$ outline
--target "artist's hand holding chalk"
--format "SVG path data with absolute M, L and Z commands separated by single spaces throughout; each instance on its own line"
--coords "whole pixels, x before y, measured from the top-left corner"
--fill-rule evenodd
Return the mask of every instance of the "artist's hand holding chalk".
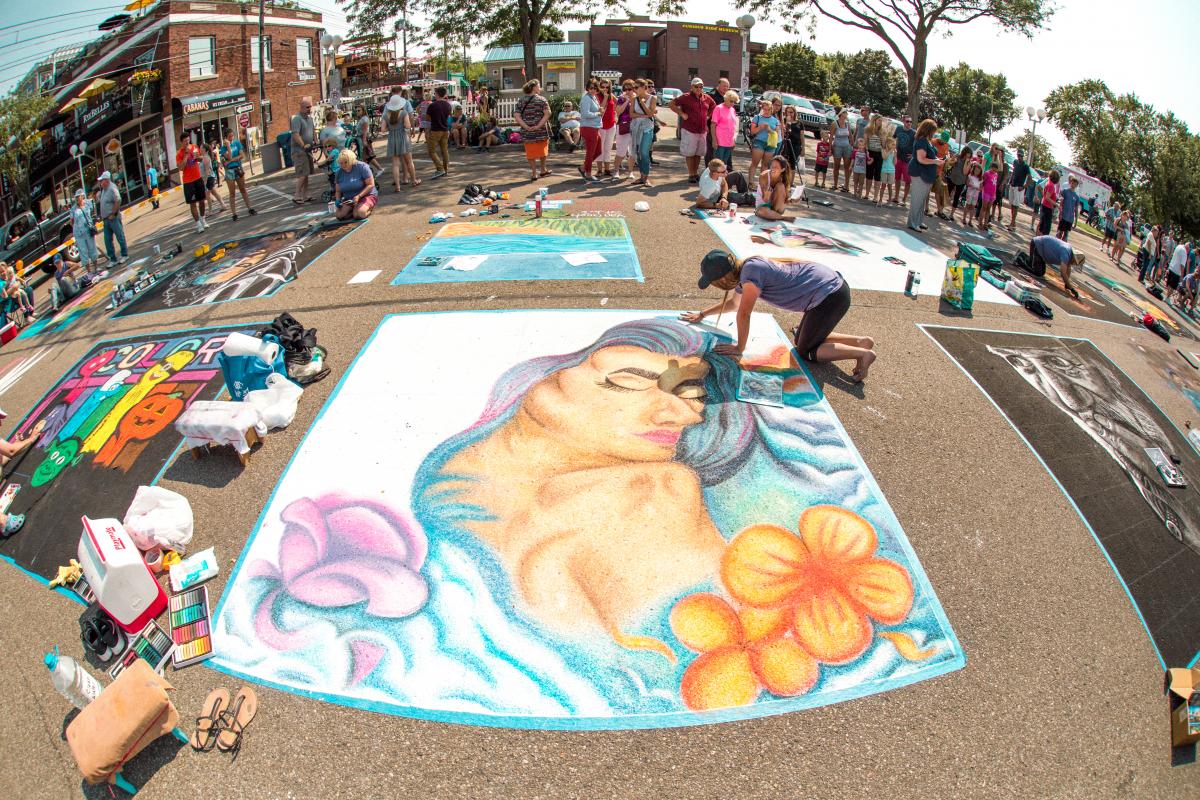
M 703 312 L 695 311 L 697 312 L 686 312 L 681 314 L 679 318 L 683 321 L 690 323 L 700 323 L 704 317 Z

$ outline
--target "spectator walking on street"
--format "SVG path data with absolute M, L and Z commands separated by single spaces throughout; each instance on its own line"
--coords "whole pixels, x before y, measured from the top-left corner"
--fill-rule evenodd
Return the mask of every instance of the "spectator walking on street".
M 708 137 L 705 142 L 707 147 L 704 160 L 705 165 L 715 157 L 721 157 L 715 153 L 717 145 L 714 136 L 714 121 L 711 116 L 725 101 L 725 96 L 731 89 L 731 84 L 727 78 L 721 77 L 713 91 L 708 93 L 713 102 L 713 106 L 710 113 Z M 731 162 L 726 161 L 727 168 L 732 170 Z
M 201 177 L 204 182 L 207 213 L 214 213 L 214 206 L 218 206 L 215 211 L 223 213 L 226 208 L 217 191 L 217 168 L 212 153 L 212 148 L 206 145 L 201 148 Z
M 753 177 L 759 174 L 761 165 L 765 169 L 766 161 L 776 148 L 778 137 L 778 119 L 773 115 L 771 101 L 762 98 L 759 103 L 760 111 L 752 120 L 750 125 L 751 145 L 751 163 L 749 173 Z
M 885 137 L 884 122 L 882 115 L 875 113 L 864 130 L 865 144 L 868 156 L 866 167 L 866 199 L 870 199 L 873 192 L 876 198 L 875 204 L 879 206 L 879 197 L 881 192 L 882 170 L 882 157 L 883 145 Z
M 715 158 L 720 159 L 726 168 L 732 171 L 733 156 L 738 130 L 739 117 L 737 110 L 740 100 L 738 93 L 730 89 L 724 94 L 722 103 L 713 109 L 710 127 Z
M 914 154 L 916 134 L 911 125 L 911 118 L 905 114 L 902 118 L 902 127 L 895 132 L 896 144 L 896 181 L 901 195 L 896 204 L 903 205 L 908 201 L 911 184 L 911 180 L 909 166 Z
M 1056 169 L 1051 171 L 1043 188 L 1042 198 L 1039 207 L 1039 215 L 1038 234 L 1043 236 L 1050 235 L 1053 217 L 1059 201 L 1059 191 L 1058 182 L 1060 176 Z
M 598 81 L 594 78 L 590 78 L 580 102 L 581 134 L 584 150 L 583 163 L 577 168 L 583 180 L 590 182 L 594 180 L 592 173 L 593 166 L 600 153 L 600 130 L 603 114 L 598 97 Z
M 146 171 L 146 181 L 153 209 L 157 210 L 160 206 L 160 202 L 158 198 L 159 192 L 158 188 L 159 176 L 158 171 L 153 165 L 149 165 Z
M 1066 242 L 1069 234 L 1075 223 L 1080 205 L 1080 200 L 1077 190 L 1079 182 L 1077 176 L 1071 175 L 1068 181 L 1069 187 L 1062 192 L 1060 216 L 1056 237 Z
M 706 150 L 706 141 L 709 136 L 709 123 L 715 106 L 712 97 L 703 92 L 703 80 L 697 76 L 692 79 L 689 92 L 678 96 L 670 102 L 669 107 L 679 116 L 681 129 L 680 153 L 685 159 L 687 167 L 689 183 L 699 183 L 700 164 Z
M 852 133 L 848 119 L 848 113 L 845 109 L 841 109 L 834 120 L 830 124 L 830 131 L 832 139 L 833 173 L 833 182 L 832 191 L 837 191 L 839 187 L 839 171 L 844 175 L 844 183 L 841 190 L 849 193 L 850 177 L 850 166 L 854 148 L 850 138 Z
M 549 145 L 549 119 L 551 111 L 549 104 L 540 94 L 541 89 L 539 81 L 535 79 L 526 82 L 522 88 L 524 94 L 516 104 L 514 117 L 520 129 L 526 157 L 530 170 L 530 181 L 551 174 L 547 168 L 547 161 Z
M 657 111 L 657 99 L 649 90 L 650 83 L 644 79 L 637 79 L 631 121 L 631 134 L 636 155 L 640 177 L 633 184 L 652 187 L 649 179 L 651 164 L 651 151 L 654 133 L 654 122 Z
M 601 125 L 599 131 L 599 141 L 600 149 L 598 158 L 600 170 L 596 177 L 607 179 L 613 177 L 612 166 L 614 145 L 617 133 L 616 108 L 616 99 L 611 92 L 611 83 L 607 80 L 599 80 L 598 85 L 597 98 L 601 111 Z
M 439 178 L 449 174 L 450 163 L 448 142 L 449 132 L 449 118 L 452 112 L 451 104 L 447 100 L 447 90 L 445 86 L 439 86 L 434 89 L 435 100 L 428 106 L 427 115 L 429 125 L 426 136 L 427 151 L 434 165 L 433 179 Z
M 112 182 L 110 172 L 104 171 L 98 179 L 95 204 L 98 217 L 103 223 L 103 231 L 106 254 L 110 263 L 119 265 L 128 261 L 127 245 L 121 217 L 122 198 L 119 188 Z M 119 258 L 117 248 L 114 244 L 114 238 L 119 246 Z
M 1167 290 L 1163 298 L 1168 302 L 1172 302 L 1172 298 L 1180 291 L 1181 284 L 1191 255 L 1191 245 L 1180 242 L 1175 248 L 1168 265 L 1166 277 Z
M 238 217 L 236 209 L 237 201 L 237 192 L 239 189 L 250 216 L 258 214 L 250 202 L 245 184 L 242 160 L 245 150 L 240 140 L 234 136 L 234 128 L 226 128 L 224 145 L 219 149 L 225 176 L 231 212 L 231 220 L 236 221 Z
M 361 160 L 366 163 L 372 170 L 376 182 L 384 172 L 375 152 L 371 127 L 371 118 L 365 107 L 360 105 L 356 109 L 356 132 L 361 143 Z
M 390 157 L 393 180 L 397 192 L 401 191 L 400 186 L 411 184 L 415 187 L 421 185 L 421 180 L 417 177 L 412 155 L 412 144 L 410 136 L 413 112 L 411 104 L 402 95 L 393 95 L 384 106 L 384 127 L 387 137 L 386 154 Z
M 615 112 L 617 116 L 617 125 L 616 148 L 614 159 L 614 168 L 615 178 L 619 180 L 632 176 L 634 168 L 633 142 L 630 130 L 635 85 L 632 80 L 626 79 L 622 85 L 622 92 L 616 103 Z
M 72 234 L 79 252 L 81 265 L 87 275 L 92 275 L 98 258 L 98 251 L 95 239 L 96 233 L 96 226 L 90 209 L 87 204 L 87 195 L 83 188 L 78 188 L 74 195 L 74 204 L 71 209 Z
M 317 145 L 315 126 L 311 116 L 312 106 L 311 98 L 305 97 L 300 100 L 299 112 L 291 118 L 289 127 L 291 135 L 291 152 L 296 178 L 296 183 L 293 201 L 297 205 L 311 202 L 312 198 L 308 196 L 308 188 L 309 178 L 313 171 L 312 149 Z M 199 230 L 203 230 L 203 221 L 198 217 Z M 188 179 L 185 174 L 184 179 L 186 196 Z M 201 197 L 201 211 L 203 211 L 203 198 Z M 193 206 L 193 216 L 197 212 Z M 200 174 L 197 168 L 197 179 Z
M 937 156 L 937 151 L 931 141 L 938 125 L 931 118 L 921 122 L 915 131 L 914 154 L 909 164 L 909 171 L 912 181 L 910 204 L 908 219 L 908 229 L 919 232 L 928 228 L 923 222 L 926 202 L 936 180 L 938 168 L 944 163 Z
M 1009 195 L 1010 215 L 1010 221 L 1007 227 L 1007 231 L 1014 232 L 1017 214 L 1020 207 L 1024 202 L 1025 191 L 1030 179 L 1030 169 L 1028 164 L 1025 160 L 1024 150 L 1019 148 L 1014 162 L 1011 169 L 1011 175 L 1007 190 Z

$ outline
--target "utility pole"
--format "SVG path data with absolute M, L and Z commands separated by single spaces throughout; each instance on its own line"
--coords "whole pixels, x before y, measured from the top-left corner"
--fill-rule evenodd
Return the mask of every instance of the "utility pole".
M 264 34 L 265 0 L 259 0 L 258 33 L 258 83 L 259 101 L 258 105 L 260 125 L 260 142 L 265 145 L 267 134 L 267 125 L 264 106 L 265 102 L 265 68 L 264 51 L 265 47 Z

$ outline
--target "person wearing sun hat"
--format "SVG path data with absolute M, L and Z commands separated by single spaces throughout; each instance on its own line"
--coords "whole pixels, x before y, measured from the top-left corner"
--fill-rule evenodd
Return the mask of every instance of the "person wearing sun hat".
M 400 94 L 395 94 L 385 103 L 383 115 L 387 141 L 386 153 L 391 159 L 391 169 L 396 192 L 400 191 L 400 186 L 411 183 L 414 187 L 421 184 L 421 180 L 417 177 L 412 155 L 412 147 L 409 130 L 412 126 L 413 109 L 411 103 Z
M 778 262 L 754 255 L 740 263 L 727 251 L 715 248 L 702 258 L 698 285 L 702 290 L 712 286 L 726 291 L 726 297 L 720 302 L 702 311 L 683 313 L 681 319 L 690 323 L 698 323 L 706 317 L 736 309 L 737 340 L 735 344 L 716 345 L 714 353 L 741 358 L 748 343 L 751 314 L 759 298 L 779 308 L 804 314 L 801 321 L 792 331 L 796 351 L 802 359 L 812 362 L 854 360 L 856 365 L 851 377 L 856 382 L 864 381 L 876 356 L 872 337 L 834 333 L 834 329 L 849 309 L 851 302 L 850 288 L 839 273 L 827 266 L 813 262 Z

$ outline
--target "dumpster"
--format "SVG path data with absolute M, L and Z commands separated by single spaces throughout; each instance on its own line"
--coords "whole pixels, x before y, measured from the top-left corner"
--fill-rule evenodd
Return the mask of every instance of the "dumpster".
M 281 152 L 284 167 L 292 168 L 294 166 L 293 159 L 291 152 L 291 132 L 280 133 L 276 138 L 276 142 Z
M 260 149 L 260 153 L 262 169 L 264 174 L 271 174 L 279 171 L 283 169 L 283 162 L 280 147 L 276 142 L 265 143 Z

